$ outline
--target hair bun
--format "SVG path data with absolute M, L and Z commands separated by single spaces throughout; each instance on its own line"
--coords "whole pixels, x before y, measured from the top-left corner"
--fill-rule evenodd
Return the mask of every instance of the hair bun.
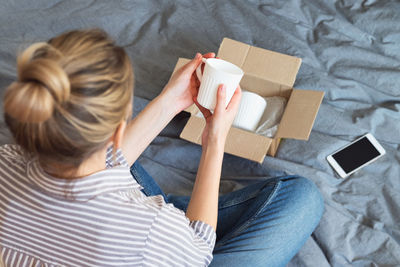
M 27 48 L 18 59 L 17 63 L 18 71 L 18 81 L 11 84 L 7 89 L 4 100 L 5 106 L 5 112 L 16 119 L 22 122 L 31 122 L 33 123 L 45 121 L 51 117 L 56 105 L 64 103 L 69 99 L 70 93 L 70 84 L 68 76 L 58 62 L 61 56 L 57 50 L 46 43 L 36 43 Z

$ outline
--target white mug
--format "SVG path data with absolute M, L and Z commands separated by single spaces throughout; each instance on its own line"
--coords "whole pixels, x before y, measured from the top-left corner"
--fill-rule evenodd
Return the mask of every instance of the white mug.
M 214 110 L 216 105 L 217 93 L 218 87 L 222 84 L 226 85 L 226 96 L 225 107 L 228 105 L 240 81 L 244 74 L 243 70 L 238 67 L 230 62 L 220 59 L 214 58 L 203 58 L 202 60 L 205 65 L 203 74 L 201 74 L 201 65 L 196 69 L 196 73 L 199 80 L 201 82 L 197 99 L 198 103 L 204 107 L 210 110 Z
M 235 127 L 254 132 L 256 129 L 265 110 L 267 103 L 264 98 L 255 93 L 247 91 L 243 91 L 241 100 L 239 108 L 235 118 L 232 125 Z

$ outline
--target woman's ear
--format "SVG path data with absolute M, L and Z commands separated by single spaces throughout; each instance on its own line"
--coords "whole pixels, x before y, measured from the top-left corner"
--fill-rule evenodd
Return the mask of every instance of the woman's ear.
M 122 143 L 126 127 L 127 123 L 125 120 L 121 122 L 117 128 L 112 138 L 113 140 L 115 150 L 116 149 L 120 148 L 122 145 Z

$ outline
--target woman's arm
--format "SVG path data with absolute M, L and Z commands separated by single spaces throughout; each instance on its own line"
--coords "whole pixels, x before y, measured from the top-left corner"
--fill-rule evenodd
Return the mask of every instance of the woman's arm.
M 224 151 L 224 147 L 221 145 L 213 145 L 211 144 L 204 148 L 202 154 L 199 166 L 195 183 L 187 210 L 186 215 L 191 221 L 202 221 L 212 226 L 216 230 L 218 212 L 218 199 L 221 169 Z
M 140 155 L 147 147 L 151 142 L 171 120 L 176 115 L 176 111 L 171 108 L 171 103 L 167 97 L 161 94 L 154 99 L 132 120 L 127 124 L 121 147 L 124 155 L 130 165 L 132 165 Z
M 173 118 L 177 114 L 194 103 L 193 97 L 197 95 L 199 84 L 194 72 L 201 62 L 202 57 L 208 58 L 216 55 L 213 53 L 208 53 L 204 55 L 197 53 L 195 58 L 175 72 L 159 96 L 153 100 L 131 121 L 127 124 L 122 143 L 121 148 L 129 164 L 132 165 L 140 155 L 147 147 L 151 142 Z
M 241 95 L 241 91 L 240 87 L 237 88 L 228 106 L 225 109 L 225 86 L 218 87 L 217 104 L 213 114 L 208 110 L 196 103 L 206 119 L 206 126 L 203 132 L 202 139 L 202 144 L 203 150 L 194 187 L 187 211 L 186 216 L 192 221 L 202 221 L 210 225 L 216 230 L 218 211 L 218 198 L 221 170 L 224 150 L 225 140 L 237 111 L 240 101 Z

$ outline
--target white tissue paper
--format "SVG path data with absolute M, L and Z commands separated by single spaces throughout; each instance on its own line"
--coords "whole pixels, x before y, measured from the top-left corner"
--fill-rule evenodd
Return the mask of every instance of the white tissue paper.
M 268 97 L 264 98 L 267 102 L 267 106 L 261 119 L 260 118 L 260 123 L 255 132 L 256 133 L 270 138 L 274 137 L 276 133 L 287 102 L 287 100 L 283 97 L 276 96 L 272 97 Z

